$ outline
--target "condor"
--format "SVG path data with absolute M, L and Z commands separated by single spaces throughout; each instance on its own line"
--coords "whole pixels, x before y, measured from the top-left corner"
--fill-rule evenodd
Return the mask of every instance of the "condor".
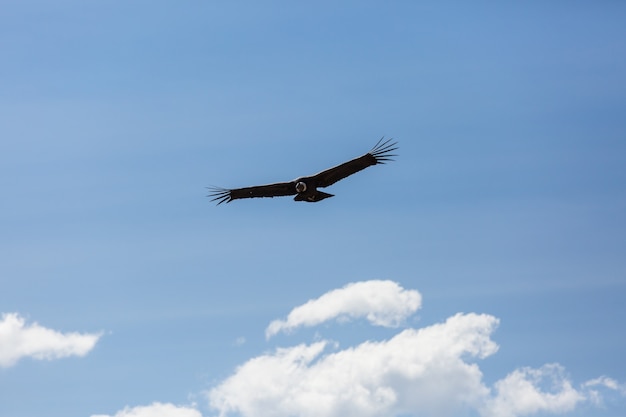
M 398 149 L 397 143 L 383 137 L 377 143 L 369 152 L 359 157 L 318 173 L 312 176 L 298 178 L 292 181 L 234 189 L 228 189 L 216 187 L 209 187 L 211 191 L 208 197 L 213 197 L 211 201 L 217 201 L 218 205 L 224 202 L 228 203 L 233 200 L 246 198 L 275 197 L 295 195 L 294 201 L 317 202 L 334 195 L 319 191 L 318 188 L 325 188 L 339 181 L 372 165 L 383 164 L 388 161 L 392 161 L 391 157 L 396 156 L 390 153 Z

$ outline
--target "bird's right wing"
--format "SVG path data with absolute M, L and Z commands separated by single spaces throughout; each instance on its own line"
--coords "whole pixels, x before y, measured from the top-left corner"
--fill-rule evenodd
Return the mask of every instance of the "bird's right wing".
M 297 194 L 295 187 L 295 182 L 291 182 L 277 183 L 264 185 L 233 189 L 228 189 L 216 187 L 209 187 L 211 193 L 207 196 L 213 197 L 211 201 L 217 201 L 218 205 L 225 202 L 227 203 L 235 199 L 252 198 L 288 196 Z
M 383 164 L 388 161 L 392 161 L 391 157 L 396 156 L 390 153 L 398 149 L 397 142 L 392 142 L 392 138 L 385 140 L 383 136 L 368 153 L 359 157 L 326 170 L 314 175 L 313 177 L 319 187 L 326 187 L 331 185 L 342 179 L 347 177 L 368 167 L 379 164 Z

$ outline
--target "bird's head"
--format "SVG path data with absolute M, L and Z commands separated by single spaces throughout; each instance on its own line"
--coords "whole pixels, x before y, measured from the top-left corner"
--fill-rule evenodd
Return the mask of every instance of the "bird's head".
M 300 193 L 306 191 L 307 187 L 305 182 L 300 181 L 300 182 L 297 183 L 295 187 L 297 192 Z

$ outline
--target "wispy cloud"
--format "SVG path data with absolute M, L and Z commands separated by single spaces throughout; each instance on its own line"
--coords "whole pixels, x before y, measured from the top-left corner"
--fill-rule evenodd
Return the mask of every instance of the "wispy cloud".
M 455 314 L 443 322 L 418 329 L 405 329 L 390 339 L 376 342 L 370 341 L 341 350 L 332 342 L 325 340 L 283 348 L 251 358 L 236 369 L 234 373 L 206 393 L 210 405 L 220 416 L 265 417 L 311 416 L 340 417 L 371 417 L 415 415 L 444 416 L 478 414 L 484 417 L 518 417 L 541 413 L 564 414 L 576 409 L 582 404 L 599 405 L 603 396 L 598 389 L 620 391 L 621 384 L 605 376 L 583 383 L 577 388 L 567 376 L 563 367 L 557 364 L 548 364 L 538 368 L 518 368 L 491 386 L 486 385 L 477 361 L 497 353 L 498 345 L 490 338 L 500 322 L 497 318 L 486 314 Z M 420 306 L 419 293 L 408 291 L 389 281 L 368 281 L 351 284 L 294 309 L 285 320 L 267 329 L 269 334 L 303 325 L 313 325 L 344 315 L 351 317 L 366 317 L 373 323 L 397 323 L 398 318 L 404 319 Z M 399 299 L 405 300 L 404 307 L 398 308 Z M 378 291 L 368 291 L 375 287 Z
M 586 387 L 605 387 L 617 391 L 619 391 L 626 394 L 626 386 L 620 384 L 615 380 L 605 376 L 595 378 L 590 380 L 583 384 Z
M 626 384 L 621 384 L 614 379 L 604 376 L 602 376 L 588 381 L 581 385 L 586 392 L 587 398 L 597 406 L 604 406 L 604 397 L 599 389 L 602 389 L 605 393 L 607 389 L 612 391 L 615 395 L 623 397 L 626 396 Z
M 4 313 L 0 322 L 0 367 L 9 367 L 15 365 L 21 358 L 28 357 L 51 360 L 71 356 L 83 356 L 93 349 L 102 333 L 83 334 L 74 332 L 68 333 L 63 333 L 43 327 L 36 323 L 26 324 L 25 319 L 16 313 Z
M 238 337 L 237 337 L 233 343 L 233 345 L 238 347 L 243 346 L 246 342 L 246 338 L 242 336 Z
M 397 326 L 409 316 L 415 313 L 421 306 L 421 295 L 416 290 L 406 290 L 393 281 L 373 280 L 348 284 L 343 288 L 334 290 L 293 309 L 284 320 L 276 320 L 270 323 L 266 330 L 266 339 L 282 331 L 289 331 L 302 326 L 314 326 L 333 319 L 346 320 L 365 317 L 372 325 L 391 327 Z
M 162 403 L 156 402 L 147 406 L 127 407 L 119 411 L 115 414 L 111 416 L 102 414 L 93 415 L 90 417 L 202 417 L 202 415 L 199 411 L 192 407 L 184 406 L 179 406 L 169 403 Z

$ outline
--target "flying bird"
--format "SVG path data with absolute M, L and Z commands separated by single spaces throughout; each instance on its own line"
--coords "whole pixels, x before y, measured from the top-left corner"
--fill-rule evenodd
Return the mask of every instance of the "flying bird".
M 317 202 L 335 195 L 320 191 L 317 189 L 327 187 L 343 179 L 372 165 L 383 164 L 388 161 L 392 161 L 391 157 L 396 156 L 390 153 L 398 149 L 397 142 L 392 142 L 392 138 L 385 140 L 383 136 L 369 152 L 361 156 L 311 176 L 301 177 L 291 181 L 257 186 L 233 189 L 228 189 L 216 187 L 209 187 L 211 191 L 208 197 L 213 197 L 211 201 L 217 201 L 218 205 L 224 202 L 228 203 L 235 199 L 266 197 L 275 197 L 295 195 L 294 201 Z

